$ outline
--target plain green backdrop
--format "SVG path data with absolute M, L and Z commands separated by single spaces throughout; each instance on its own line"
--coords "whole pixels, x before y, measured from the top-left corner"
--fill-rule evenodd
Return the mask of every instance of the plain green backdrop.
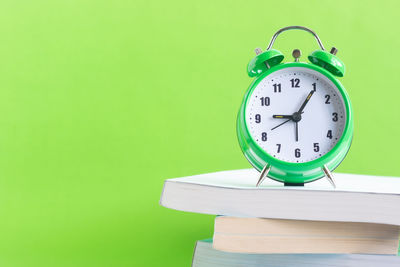
M 212 236 L 214 216 L 186 213 L 166 209 L 158 205 L 164 179 L 207 172 L 250 167 L 240 152 L 235 133 L 236 114 L 244 93 L 251 81 L 246 74 L 246 65 L 254 55 L 254 47 L 265 48 L 272 35 L 278 28 L 290 25 L 303 25 L 316 30 L 327 48 L 335 45 L 339 50 L 338 56 L 346 63 L 347 73 L 341 81 L 349 92 L 355 112 L 355 135 L 351 151 L 338 170 L 342 172 L 399 176 L 400 127 L 399 120 L 400 74 L 399 1 L 208 1 L 141 1 L 57 0 L 17 1 L 3 0 L 0 6 L 0 266 L 190 266 L 195 241 Z M 301 32 L 287 32 L 274 45 L 286 54 L 289 61 L 291 49 L 300 48 L 303 52 L 302 60 L 318 46 L 311 35 Z

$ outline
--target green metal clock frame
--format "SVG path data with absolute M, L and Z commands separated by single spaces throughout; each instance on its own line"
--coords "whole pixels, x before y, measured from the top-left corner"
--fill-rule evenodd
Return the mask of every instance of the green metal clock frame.
M 325 176 L 324 166 L 333 171 L 342 161 L 345 157 L 351 145 L 354 130 L 353 121 L 353 114 L 350 99 L 345 89 L 340 82 L 336 79 L 332 73 L 321 67 L 312 63 L 295 62 L 283 63 L 271 67 L 257 76 L 248 89 L 246 93 L 240 108 L 237 119 L 237 134 L 239 143 L 243 153 L 252 166 L 261 172 L 267 166 L 271 166 L 268 175 L 269 178 L 289 184 L 301 184 L 314 181 Z M 246 123 L 245 112 L 249 99 L 257 85 L 266 77 L 276 71 L 286 68 L 291 68 L 293 67 L 299 67 L 311 69 L 320 73 L 332 81 L 339 91 L 344 101 L 346 112 L 346 121 L 342 136 L 334 147 L 328 153 L 317 159 L 308 162 L 298 163 L 286 162 L 278 159 L 268 154 L 258 145 L 250 134 Z

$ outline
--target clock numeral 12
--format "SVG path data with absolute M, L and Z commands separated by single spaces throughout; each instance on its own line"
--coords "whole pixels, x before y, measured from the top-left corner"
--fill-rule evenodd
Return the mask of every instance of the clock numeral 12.
M 270 98 L 268 97 L 262 97 L 260 98 L 261 104 L 261 106 L 269 106 L 270 104 Z
M 297 79 L 293 79 L 289 80 L 291 81 L 291 87 L 294 88 L 298 88 L 300 87 L 299 82 L 300 84 L 300 79 L 296 78 Z

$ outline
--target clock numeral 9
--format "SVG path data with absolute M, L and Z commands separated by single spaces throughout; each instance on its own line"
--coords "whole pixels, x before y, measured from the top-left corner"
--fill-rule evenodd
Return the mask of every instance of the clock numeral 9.
M 277 153 L 280 153 L 281 148 L 281 144 L 276 144 L 277 146 Z
M 320 143 L 314 143 L 314 150 L 315 152 L 319 152 L 320 149 L 319 144 Z
M 332 121 L 337 122 L 338 120 L 338 113 L 334 112 L 333 114 L 332 112 L 333 119 L 332 117 Z
M 330 99 L 330 95 L 325 95 L 325 100 L 326 98 L 325 103 L 326 104 L 331 104 Z
M 297 79 L 293 79 L 289 80 L 291 81 L 291 87 L 294 88 L 298 88 L 300 87 L 299 82 L 300 84 L 300 79 L 296 78 Z
M 262 133 L 261 137 L 262 141 L 267 141 L 267 133 L 266 132 L 262 132 Z
M 269 106 L 270 104 L 270 98 L 268 97 L 262 97 L 260 98 L 261 104 L 261 106 Z
M 256 114 L 255 117 L 255 121 L 256 123 L 260 123 L 261 121 L 261 115 L 260 114 Z
M 281 84 L 280 83 L 278 84 L 273 84 L 274 92 L 275 93 L 281 93 Z
M 332 139 L 333 135 L 332 137 L 332 130 L 328 130 L 327 134 L 327 138 Z
M 295 156 L 296 158 L 300 158 L 301 156 L 301 152 L 299 148 L 295 149 Z

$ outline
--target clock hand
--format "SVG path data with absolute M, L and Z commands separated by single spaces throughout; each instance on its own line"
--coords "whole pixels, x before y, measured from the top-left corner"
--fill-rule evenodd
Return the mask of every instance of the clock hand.
M 293 114 L 291 115 L 275 115 L 271 116 L 274 118 L 281 118 L 290 119 L 294 120 L 294 116 Z M 301 114 L 305 112 L 304 111 L 302 112 L 301 113 Z
M 307 97 L 306 98 L 302 105 L 298 111 L 298 113 L 303 113 L 303 111 L 308 102 L 312 96 L 314 94 L 315 90 L 311 90 Z
M 272 128 L 271 130 L 273 130 L 286 123 L 292 120 L 290 119 L 287 120 L 280 124 Z
M 282 118 L 291 119 L 294 117 L 291 115 L 274 115 L 271 117 L 276 118 Z
M 303 111 L 305 107 L 314 93 L 315 91 L 314 89 L 310 91 L 310 92 L 301 106 L 299 110 L 292 115 L 292 118 L 295 123 L 295 139 L 297 143 L 298 141 L 298 121 L 302 120 L 301 119 L 301 114 L 304 113 Z

